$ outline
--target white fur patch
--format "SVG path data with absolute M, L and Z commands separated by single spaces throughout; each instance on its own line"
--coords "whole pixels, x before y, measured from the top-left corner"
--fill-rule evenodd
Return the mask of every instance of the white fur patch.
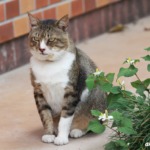
M 58 60 L 53 62 L 41 61 L 33 57 L 32 57 L 30 61 L 32 70 L 36 78 L 36 82 L 41 84 L 43 93 L 48 103 L 51 107 L 55 114 L 60 113 L 61 110 L 64 93 L 64 89 L 66 86 L 69 80 L 69 78 L 68 73 L 71 68 L 73 62 L 75 58 L 75 56 L 73 53 L 67 52 L 66 53 L 60 60 Z
M 59 137 L 61 136 L 57 137 L 56 137 L 54 141 L 54 144 L 59 145 L 63 145 L 68 144 L 69 140 L 68 137 L 63 137 L 65 136 Z
M 55 136 L 56 135 L 43 135 L 42 137 L 42 141 L 45 143 L 50 143 L 54 142 Z
M 86 88 L 82 93 L 81 98 L 80 98 L 82 102 L 86 101 L 87 98 L 89 94 L 89 90 Z
M 68 143 L 69 142 L 68 137 L 70 129 L 71 124 L 74 116 L 72 116 L 67 118 L 61 117 L 60 120 L 58 128 L 58 136 L 55 138 L 54 143 L 57 145 L 63 145 Z
M 47 47 L 44 40 L 43 39 L 40 43 L 40 48 L 42 49 L 46 49 Z
M 70 133 L 70 137 L 74 138 L 78 138 L 84 135 L 85 135 L 86 132 L 81 131 L 83 130 L 77 129 L 73 129 Z

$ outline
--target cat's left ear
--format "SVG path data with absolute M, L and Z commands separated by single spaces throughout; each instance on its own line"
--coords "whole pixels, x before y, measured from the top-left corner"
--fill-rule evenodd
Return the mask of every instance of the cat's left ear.
M 69 22 L 69 18 L 68 15 L 65 15 L 65 16 L 61 18 L 61 19 L 56 22 L 57 27 L 63 30 L 63 31 L 67 31 Z

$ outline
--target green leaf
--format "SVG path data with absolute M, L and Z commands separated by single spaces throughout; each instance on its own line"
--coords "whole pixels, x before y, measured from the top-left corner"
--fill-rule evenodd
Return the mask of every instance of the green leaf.
M 100 77 L 104 77 L 105 73 L 103 72 L 101 72 L 99 76 Z
M 101 124 L 100 124 L 99 120 L 93 120 L 89 122 L 88 129 L 86 130 L 91 131 L 98 134 L 103 133 L 105 130 L 105 126 Z
M 143 50 L 150 51 L 150 47 L 146 48 Z
M 112 141 L 106 144 L 105 146 L 105 150 L 128 150 L 128 147 L 125 141 L 121 140 L 115 140 L 117 141 Z
M 112 110 L 116 109 L 120 110 L 118 109 L 124 109 L 125 110 L 126 109 L 128 105 L 128 100 L 127 102 L 126 98 L 123 97 L 122 93 L 116 94 L 114 94 L 110 93 L 107 98 L 108 104 L 108 108 Z
M 136 133 L 133 129 L 131 120 L 123 116 L 120 112 L 116 111 L 112 112 L 111 114 L 113 117 L 115 123 L 113 125 L 114 128 L 115 126 L 118 127 L 118 131 L 119 131 L 126 134 L 136 134 Z
M 144 96 L 144 92 L 146 89 L 145 85 L 144 87 L 144 82 L 139 81 L 141 80 L 136 80 L 138 81 L 131 82 L 132 87 L 136 88 L 136 93 L 140 94 L 140 95 Z M 145 83 L 146 85 L 146 80 Z
M 143 84 L 142 85 L 141 81 L 137 80 L 138 81 L 131 82 L 132 87 L 136 88 L 136 93 L 141 94 L 139 95 L 144 95 L 145 88 Z
M 109 82 L 106 78 L 107 77 L 102 76 L 104 77 L 101 77 L 97 80 L 100 82 L 98 82 L 100 87 L 100 91 L 101 90 L 105 92 L 110 92 L 110 91 L 112 87 L 112 83 Z
M 106 75 L 106 79 L 111 83 L 113 82 L 115 74 L 114 73 L 110 73 Z
M 117 94 L 121 92 L 121 90 L 120 86 L 116 86 L 112 87 L 110 92 L 114 94 Z
M 106 83 L 110 84 L 106 79 L 106 77 L 102 76 L 98 78 L 99 84 L 101 85 L 108 84 Z
M 147 65 L 147 69 L 150 73 L 150 64 Z
M 108 83 L 107 83 L 100 85 L 100 89 L 105 92 L 110 92 L 112 88 L 112 84 Z
M 119 131 L 125 134 L 131 135 L 132 134 L 136 134 L 136 132 L 132 129 L 134 128 L 124 127 L 118 127 L 118 131 Z
M 131 120 L 127 118 L 122 116 L 121 121 L 121 127 L 125 127 L 132 128 L 132 124 Z
M 105 145 L 105 150 L 118 150 L 118 149 L 114 141 L 112 141 L 108 143 Z
M 101 113 L 100 111 L 96 110 L 91 110 L 91 114 L 96 117 L 99 117 Z
M 118 78 L 122 76 L 129 77 L 130 77 L 136 74 L 138 70 L 134 65 L 130 65 L 129 68 L 120 68 L 118 75 L 117 79 Z
M 148 55 L 143 57 L 142 58 L 146 61 L 150 61 L 150 55 Z
M 111 105 L 117 101 L 118 101 L 119 98 L 122 97 L 122 94 L 118 93 L 120 94 L 113 94 L 111 93 L 107 96 L 108 106 Z
M 147 88 L 150 84 L 150 78 L 147 79 L 143 81 L 145 88 Z
M 91 90 L 95 87 L 95 80 L 94 76 L 89 76 L 86 80 L 86 85 L 90 91 Z
M 115 123 L 118 128 L 118 132 L 119 131 L 125 134 L 136 134 L 136 133 L 133 129 L 131 120 L 130 119 L 125 117 L 120 113 L 116 111 L 112 113 L 112 115 L 114 118 Z
M 111 114 L 113 117 L 114 121 L 118 121 L 121 120 L 122 116 L 122 114 L 121 113 L 117 111 L 113 111 Z
M 123 140 L 118 140 L 114 142 L 120 146 L 124 147 L 128 147 L 125 141 Z
M 137 102 L 141 105 L 143 105 L 145 101 L 145 98 L 144 98 L 140 96 L 137 97 Z
M 122 93 L 128 96 L 132 96 L 134 94 L 132 92 L 124 90 L 122 90 Z
M 138 61 L 139 62 L 141 61 L 139 59 L 135 59 L 134 62 L 135 65 Z

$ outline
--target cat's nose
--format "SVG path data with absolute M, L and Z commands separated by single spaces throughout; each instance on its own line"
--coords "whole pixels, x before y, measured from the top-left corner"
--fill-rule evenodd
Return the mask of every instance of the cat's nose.
M 44 48 L 39 48 L 39 49 L 42 53 L 46 50 Z

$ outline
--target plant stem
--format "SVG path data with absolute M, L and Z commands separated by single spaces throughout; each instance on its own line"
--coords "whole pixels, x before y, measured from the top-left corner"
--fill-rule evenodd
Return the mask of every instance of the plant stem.
M 135 75 L 139 81 L 143 84 L 143 83 L 140 79 L 136 73 Z
M 118 135 L 119 135 L 120 140 L 121 139 L 120 134 L 120 132 L 112 128 L 107 125 L 104 125 L 107 127 L 112 130 Z

